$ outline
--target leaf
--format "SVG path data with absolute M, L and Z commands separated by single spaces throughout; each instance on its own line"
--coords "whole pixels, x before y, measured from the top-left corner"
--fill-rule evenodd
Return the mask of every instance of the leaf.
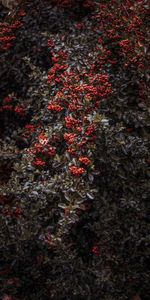
M 95 197 L 93 197 L 95 196 L 90 193 L 86 193 L 87 197 L 91 200 L 94 200 Z
M 94 180 L 94 176 L 92 174 L 88 174 L 88 178 L 90 182 L 93 182 Z
M 63 209 L 67 208 L 65 207 L 67 206 L 63 203 L 59 203 L 61 204 L 58 204 L 58 208 L 59 207 Z
M 94 123 L 98 123 L 102 121 L 102 116 L 101 115 L 97 113 L 94 117 L 93 121 Z

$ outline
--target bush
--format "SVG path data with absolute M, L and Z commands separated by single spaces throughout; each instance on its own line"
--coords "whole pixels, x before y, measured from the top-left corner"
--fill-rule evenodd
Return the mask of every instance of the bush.
M 7 15 L 7 9 L 2 9 L 1 38 L 1 91 L 0 114 L 2 120 L 0 134 L 1 151 L 0 162 L 0 173 L 1 193 L 0 200 L 1 228 L 0 232 L 1 248 L 1 267 L 0 272 L 2 285 L 0 295 L 3 300 L 44 300 L 49 299 L 70 300 L 76 299 L 133 300 L 149 300 L 149 290 L 148 285 L 149 275 L 147 267 L 148 259 L 148 227 L 149 163 L 149 144 L 148 71 L 147 64 L 148 38 L 146 34 L 148 10 L 145 1 L 131 3 L 127 1 L 67 1 L 22 1 L 13 14 Z

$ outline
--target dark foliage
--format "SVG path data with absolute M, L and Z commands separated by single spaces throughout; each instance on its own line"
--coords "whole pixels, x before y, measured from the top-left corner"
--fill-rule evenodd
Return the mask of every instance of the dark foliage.
M 100 1 L 35 1 L 23 1 L 13 14 L 7 15 L 8 11 L 2 7 L 1 13 L 2 25 L 10 29 L 17 20 L 22 24 L 12 30 L 11 34 L 15 36 L 11 46 L 1 47 L 1 77 L 0 88 L 1 92 L 0 113 L 0 279 L 0 299 L 5 300 L 129 300 L 149 300 L 150 296 L 148 263 L 149 227 L 150 162 L 149 153 L 150 124 L 149 119 L 147 56 L 147 37 L 145 32 L 142 49 L 140 38 L 147 26 L 147 4 L 142 2 L 142 11 L 135 10 L 135 16 L 142 16 L 143 23 L 135 31 L 135 46 L 130 56 L 129 51 L 123 53 L 119 42 L 127 38 L 123 25 L 116 27 L 116 21 L 109 12 L 110 6 L 115 4 L 117 19 L 123 21 L 120 1 L 102 1 L 100 11 L 97 7 Z M 83 83 L 93 88 L 92 84 L 98 74 L 109 75 L 109 85 L 111 92 L 106 89 L 104 96 L 100 96 L 100 105 L 93 113 L 93 100 L 85 101 L 84 112 L 88 107 L 88 113 L 96 129 L 96 140 L 88 146 L 86 161 L 91 160 L 91 169 L 88 165 L 86 173 L 79 177 L 73 177 L 68 171 L 76 157 L 72 159 L 67 152 L 68 146 L 64 136 L 71 133 L 65 126 L 64 118 L 69 115 L 67 103 L 73 103 L 72 88 L 77 82 L 77 86 Z M 55 96 L 64 89 L 63 83 L 58 81 L 63 73 L 54 74 L 54 82 L 46 79 L 55 71 L 56 63 L 62 66 L 69 65 L 74 74 L 64 77 L 70 89 L 71 98 L 64 100 L 64 94 L 60 96 L 64 101 L 62 111 L 57 102 L 56 111 L 50 111 L 48 107 L 50 99 L 55 105 Z M 88 78 L 74 83 L 72 78 L 77 78 L 77 73 L 86 73 Z M 85 116 L 81 106 L 78 115 L 72 114 L 76 119 Z M 124 22 L 130 22 L 130 11 L 127 4 L 127 14 Z M 83 160 L 84 143 L 78 152 Z M 84 165 L 77 164 L 77 170 L 82 173 Z M 84 95 L 76 93 L 79 98 L 87 97 L 87 90 Z M 98 26 L 100 20 L 104 18 L 107 22 Z M 113 37 L 114 32 L 120 34 L 120 39 Z M 67 62 L 64 54 L 68 51 L 69 55 Z M 106 30 L 114 29 L 112 36 Z M 97 39 L 103 39 L 98 47 Z M 132 33 L 127 33 L 132 41 Z M 93 99 L 97 100 L 92 89 Z M 110 17 L 110 26 L 106 19 Z M 108 82 L 103 78 L 106 87 Z M 85 124 L 84 133 L 88 130 Z M 58 57 L 62 59 L 55 62 Z M 78 140 L 77 145 L 82 141 Z

